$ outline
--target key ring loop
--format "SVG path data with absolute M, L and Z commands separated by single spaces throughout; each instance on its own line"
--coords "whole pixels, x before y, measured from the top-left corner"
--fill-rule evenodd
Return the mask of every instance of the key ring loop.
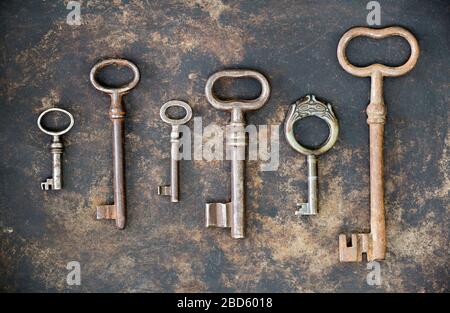
M 174 125 L 181 125 L 186 123 L 191 119 L 192 115 L 192 110 L 191 108 L 186 102 L 177 100 L 172 100 L 167 102 L 161 107 L 160 112 L 160 116 L 163 121 L 169 124 Z M 177 119 L 173 119 L 169 117 L 166 113 L 167 109 L 171 108 L 169 107 L 180 107 L 184 109 L 186 113 L 186 114 L 183 118 Z
M 59 108 L 50 108 L 41 113 L 38 118 L 37 123 L 38 126 L 41 131 L 49 135 L 54 136 L 60 136 L 66 133 L 72 128 L 74 124 L 74 120 L 73 115 L 69 112 L 63 109 Z M 42 118 L 48 113 L 51 112 L 55 112 L 53 111 L 61 112 L 65 114 L 69 117 L 70 121 L 70 123 L 68 127 L 63 130 L 59 131 L 51 131 L 44 128 L 41 123 Z
M 139 70 L 135 64 L 128 60 L 124 59 L 117 59 L 111 58 L 113 59 L 106 59 L 97 63 L 90 71 L 90 80 L 92 84 L 96 89 L 108 94 L 117 94 L 122 95 L 127 93 L 136 86 L 140 79 L 140 75 Z M 123 86 L 118 88 L 107 87 L 103 86 L 96 80 L 95 76 L 99 70 L 113 64 L 120 66 L 125 66 L 132 70 L 134 76 L 132 80 Z
M 293 104 L 292 104 L 287 116 L 285 123 L 285 135 L 288 142 L 293 149 L 305 155 L 315 155 L 317 156 L 326 152 L 333 147 L 337 139 L 339 131 L 339 125 L 336 117 L 330 104 L 326 104 L 316 99 L 315 95 L 306 95 L 305 97 Z M 294 131 L 294 125 L 297 121 L 310 116 L 315 116 L 325 121 L 329 128 L 329 135 L 324 144 L 315 149 L 310 149 L 303 146 L 295 140 Z
M 340 64 L 344 69 L 344 70 L 353 75 L 360 77 L 368 77 L 376 72 L 380 72 L 383 76 L 394 77 L 403 75 L 412 70 L 416 64 L 420 53 L 420 49 L 417 40 L 412 33 L 405 29 L 404 28 L 395 26 L 396 27 L 389 27 L 381 29 L 362 27 L 356 27 L 349 30 L 343 35 L 339 42 L 337 49 L 337 56 Z M 393 67 L 377 63 L 364 67 L 359 67 L 350 63 L 346 55 L 346 47 L 352 39 L 361 36 L 378 39 L 394 36 L 399 36 L 405 39 L 410 44 L 411 53 L 407 62 L 401 66 Z
M 242 111 L 256 110 L 260 108 L 268 101 L 270 94 L 270 86 L 265 76 L 258 72 L 252 70 L 240 69 L 235 70 L 225 70 L 217 72 L 208 78 L 205 88 L 206 97 L 209 103 L 216 109 L 230 111 L 234 109 L 238 109 Z M 259 82 L 262 88 L 260 96 L 258 98 L 250 100 L 229 100 L 225 101 L 219 99 L 214 95 L 213 90 L 214 85 L 219 79 L 225 77 L 237 78 L 248 77 L 253 78 Z

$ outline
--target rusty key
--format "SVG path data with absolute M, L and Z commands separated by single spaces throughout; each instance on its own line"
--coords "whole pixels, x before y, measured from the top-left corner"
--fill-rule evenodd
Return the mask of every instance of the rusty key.
M 177 100 L 173 100 L 166 103 L 161 107 L 160 112 L 160 116 L 163 121 L 171 125 L 172 127 L 170 138 L 171 144 L 171 186 L 158 186 L 158 194 L 164 196 L 171 196 L 171 202 L 179 202 L 179 178 L 178 163 L 180 156 L 179 148 L 180 146 L 180 135 L 179 126 L 185 124 L 191 119 L 192 115 L 192 110 L 190 106 L 185 102 Z M 186 114 L 183 118 L 178 119 L 174 119 L 169 117 L 166 112 L 170 107 L 180 107 L 185 110 Z
M 231 202 L 225 203 L 210 203 L 206 204 L 206 227 L 214 226 L 219 227 L 231 227 L 231 236 L 234 238 L 245 238 L 245 226 L 244 222 L 245 210 L 245 192 L 244 187 L 246 139 L 244 130 L 245 126 L 245 122 L 244 115 L 246 111 L 251 111 L 259 109 L 268 101 L 270 94 L 270 86 L 266 78 L 261 73 L 251 70 L 239 69 L 241 70 L 226 70 L 218 72 L 209 77 L 205 87 L 206 98 L 213 107 L 219 110 L 229 111 L 231 114 L 231 122 L 227 127 L 227 145 L 230 149 L 231 159 Z M 219 99 L 214 95 L 213 90 L 214 85 L 220 78 L 239 78 L 248 77 L 257 80 L 261 85 L 261 93 L 258 98 L 251 100 L 232 100 L 224 101 Z
M 134 63 L 124 59 L 107 59 L 98 63 L 91 69 L 90 76 L 90 80 L 93 86 L 98 90 L 107 94 L 111 97 L 111 103 L 109 116 L 113 124 L 113 165 L 114 179 L 113 183 L 114 187 L 114 204 L 110 205 L 102 205 L 97 207 L 97 219 L 115 219 L 117 228 L 122 229 L 125 227 L 126 217 L 126 200 L 124 176 L 124 151 L 123 147 L 124 141 L 124 123 L 126 112 L 122 101 L 122 97 L 131 91 L 137 84 L 140 78 L 140 74 L 138 69 Z M 101 69 L 110 65 L 115 65 L 129 67 L 132 71 L 134 76 L 132 80 L 124 86 L 117 88 L 106 87 L 101 85 L 96 79 L 96 73 Z
M 419 56 L 419 45 L 413 34 L 401 27 L 391 27 L 380 29 L 357 27 L 349 30 L 342 37 L 337 48 L 337 55 L 339 62 L 345 71 L 357 77 L 371 77 L 370 103 L 367 108 L 367 122 L 369 126 L 370 154 L 370 225 L 371 229 L 370 233 L 351 234 L 351 245 L 347 246 L 347 237 L 342 233 L 339 237 L 339 253 L 341 262 L 351 262 L 362 261 L 362 254 L 366 253 L 368 261 L 385 259 L 386 247 L 385 213 L 384 204 L 383 159 L 383 135 L 386 116 L 386 110 L 383 97 L 383 77 L 396 77 L 404 75 L 414 68 Z M 393 36 L 403 37 L 409 43 L 411 50 L 410 57 L 406 63 L 397 67 L 392 67 L 377 63 L 364 67 L 358 67 L 353 65 L 348 61 L 345 51 L 348 44 L 352 39 L 359 36 L 363 36 L 378 39 Z

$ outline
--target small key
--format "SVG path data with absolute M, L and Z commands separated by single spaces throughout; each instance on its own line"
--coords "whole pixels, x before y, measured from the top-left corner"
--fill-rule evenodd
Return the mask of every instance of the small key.
M 371 77 L 371 83 L 370 102 L 366 110 L 369 127 L 370 171 L 370 233 L 352 234 L 349 246 L 345 234 L 339 235 L 339 253 L 341 262 L 351 262 L 362 261 L 362 255 L 366 254 L 368 261 L 385 259 L 386 251 L 386 233 L 384 199 L 383 154 L 383 146 L 384 126 L 386 119 L 386 109 L 383 97 L 383 77 L 396 77 L 404 75 L 413 69 L 417 62 L 420 52 L 418 42 L 412 33 L 402 27 L 391 27 L 380 29 L 376 29 L 364 27 L 357 27 L 351 29 L 344 34 L 340 40 L 337 49 L 337 56 L 340 64 L 346 72 L 358 77 Z M 346 55 L 346 47 L 352 39 L 359 36 L 380 39 L 392 36 L 401 36 L 409 43 L 411 53 L 407 62 L 400 66 L 392 67 L 377 63 L 364 67 L 358 67 L 350 63 Z
M 318 211 L 317 170 L 317 156 L 326 152 L 333 147 L 337 139 L 339 131 L 339 127 L 337 119 L 330 104 L 326 104 L 320 101 L 313 95 L 307 95 L 302 99 L 297 101 L 289 110 L 285 124 L 285 135 L 288 142 L 293 149 L 307 156 L 308 172 L 308 203 L 304 203 L 298 204 L 299 210 L 294 213 L 297 215 L 316 215 Z M 319 147 L 315 149 L 310 149 L 306 148 L 296 141 L 294 134 L 294 126 L 297 121 L 310 116 L 315 116 L 325 121 L 329 127 L 329 135 L 326 141 Z
M 179 148 L 180 144 L 180 135 L 179 126 L 185 124 L 191 119 L 192 115 L 192 110 L 190 106 L 185 102 L 176 100 L 173 100 L 166 103 L 161 107 L 160 112 L 160 116 L 163 121 L 171 125 L 172 127 L 170 138 L 171 146 L 171 186 L 158 186 L 158 194 L 164 196 L 171 196 L 171 202 L 179 202 L 179 177 L 178 162 L 180 158 Z M 169 117 L 166 112 L 170 107 L 180 107 L 184 109 L 186 113 L 184 117 L 180 119 L 173 119 Z
M 61 160 L 64 148 L 63 143 L 60 139 L 60 136 L 66 133 L 73 127 L 74 123 L 74 119 L 71 113 L 65 110 L 58 108 L 51 108 L 41 113 L 37 120 L 37 124 L 40 130 L 46 134 L 53 136 L 52 142 L 50 146 L 50 151 L 52 155 L 53 162 L 52 171 L 52 177 L 41 183 L 41 190 L 59 190 L 63 188 L 62 179 L 62 169 Z M 69 117 L 70 123 L 68 127 L 61 131 L 51 131 L 47 129 L 42 126 L 42 118 L 48 113 L 57 111 L 64 113 Z
M 123 96 L 129 93 L 138 84 L 140 77 L 139 70 L 136 65 L 129 61 L 124 59 L 106 59 L 98 63 L 91 69 L 90 76 L 90 80 L 94 88 L 110 96 L 110 104 L 109 117 L 112 123 L 113 129 L 113 143 L 113 167 L 114 179 L 113 183 L 114 191 L 114 204 L 110 205 L 103 205 L 97 206 L 97 219 L 114 219 L 116 223 L 116 227 L 124 230 L 126 221 L 126 201 L 124 155 L 124 124 L 126 113 L 122 100 Z M 128 67 L 132 71 L 134 76 L 132 80 L 123 86 L 116 88 L 102 86 L 96 79 L 96 73 L 103 68 L 111 65 L 115 65 Z
M 250 70 L 225 70 L 216 73 L 209 77 L 205 87 L 205 93 L 208 101 L 215 109 L 229 111 L 231 114 L 231 122 L 227 127 L 229 131 L 226 135 L 227 137 L 227 145 L 231 153 L 231 202 L 225 203 L 210 203 L 206 204 L 206 227 L 216 226 L 217 227 L 231 227 L 231 234 L 232 238 L 245 238 L 245 182 L 244 178 L 245 172 L 245 161 L 246 139 L 244 130 L 245 126 L 244 112 L 259 109 L 266 104 L 270 95 L 270 86 L 266 78 L 260 73 Z M 248 77 L 257 80 L 261 85 L 261 94 L 257 99 L 251 100 L 234 100 L 224 101 L 217 98 L 213 92 L 213 88 L 216 81 L 224 77 L 233 78 L 237 78 Z

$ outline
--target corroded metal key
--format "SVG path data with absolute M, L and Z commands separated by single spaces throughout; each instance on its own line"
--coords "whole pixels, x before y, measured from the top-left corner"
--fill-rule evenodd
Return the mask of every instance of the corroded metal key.
M 170 138 L 171 146 L 171 186 L 158 186 L 158 195 L 171 196 L 171 202 L 179 202 L 179 179 L 178 162 L 180 158 L 179 145 L 180 147 L 180 136 L 179 125 L 185 124 L 191 119 L 192 115 L 192 110 L 190 106 L 185 102 L 176 100 L 173 100 L 166 103 L 161 107 L 160 112 L 160 116 L 163 121 L 171 125 L 172 127 Z M 180 119 L 173 119 L 168 116 L 166 112 L 170 107 L 180 107 L 184 109 L 186 113 L 184 117 Z
M 129 61 L 124 59 L 107 59 L 98 63 L 91 69 L 90 76 L 90 80 L 93 86 L 98 90 L 111 96 L 111 103 L 109 116 L 113 124 L 113 152 L 114 190 L 114 204 L 110 205 L 102 205 L 97 207 L 97 219 L 115 219 L 117 227 L 121 229 L 125 228 L 126 216 L 126 200 L 124 174 L 124 152 L 123 148 L 124 134 L 124 123 L 126 112 L 121 98 L 128 93 L 136 86 L 140 78 L 140 74 L 136 65 Z M 113 88 L 102 86 L 96 79 L 96 73 L 101 69 L 110 65 L 124 66 L 131 69 L 134 75 L 133 79 L 125 85 L 119 88 Z
M 307 156 L 308 170 L 308 203 L 304 203 L 298 204 L 299 210 L 294 213 L 297 215 L 315 215 L 318 211 L 317 173 L 317 156 L 326 152 L 333 147 L 337 139 L 339 131 L 339 127 L 337 119 L 330 104 L 326 104 L 318 99 L 313 95 L 306 95 L 304 98 L 291 105 L 285 124 L 285 135 L 288 142 L 293 149 Z M 297 121 L 310 116 L 314 116 L 322 119 L 329 125 L 329 135 L 326 141 L 319 147 L 315 149 L 310 149 L 303 146 L 297 141 L 294 135 L 294 126 Z
M 383 159 L 383 139 L 384 125 L 386 118 L 386 110 L 383 97 L 383 77 L 397 77 L 405 74 L 414 68 L 419 56 L 419 45 L 413 34 L 401 27 L 390 27 L 382 29 L 375 29 L 363 27 L 356 27 L 346 32 L 342 37 L 337 48 L 337 55 L 339 62 L 345 71 L 359 77 L 371 77 L 370 103 L 367 108 L 367 122 L 369 126 L 370 154 L 370 225 L 371 229 L 370 233 L 351 234 L 350 246 L 347 245 L 347 237 L 342 233 L 339 237 L 339 253 L 341 262 L 349 262 L 362 261 L 362 254 L 366 254 L 368 261 L 385 259 L 386 247 L 385 213 L 384 204 Z M 353 65 L 348 61 L 345 51 L 348 44 L 352 39 L 361 36 L 379 39 L 392 36 L 400 36 L 407 40 L 411 49 L 410 57 L 406 63 L 397 67 L 392 67 L 381 64 L 374 64 L 364 67 L 358 67 Z
M 231 114 L 231 122 L 227 127 L 227 145 L 230 150 L 231 158 L 231 202 L 225 203 L 210 203 L 206 204 L 206 227 L 214 226 L 221 227 L 231 227 L 231 236 L 234 238 L 245 238 L 245 226 L 244 222 L 245 210 L 245 193 L 244 186 L 246 138 L 244 129 L 245 127 L 245 121 L 244 116 L 245 112 L 259 109 L 268 101 L 270 94 L 270 86 L 266 78 L 261 74 L 252 70 L 244 70 L 226 70 L 218 72 L 209 77 L 205 87 L 205 92 L 208 101 L 215 109 L 229 111 Z M 237 78 L 248 77 L 257 80 L 261 85 L 261 94 L 257 99 L 251 100 L 234 100 L 224 101 L 217 98 L 213 92 L 213 88 L 216 81 L 224 77 L 231 78 Z
M 41 189 L 44 190 L 59 190 L 63 188 L 62 179 L 62 167 L 61 158 L 63 153 L 64 147 L 63 143 L 60 139 L 60 136 L 66 133 L 73 127 L 74 123 L 74 119 L 71 113 L 65 110 L 58 108 L 50 108 L 40 114 L 37 121 L 37 125 L 41 131 L 53 137 L 52 142 L 50 147 L 50 151 L 52 155 L 53 164 L 52 169 L 52 177 L 41 183 Z M 60 131 L 51 131 L 47 129 L 42 126 L 42 118 L 47 114 L 54 111 L 64 113 L 69 117 L 70 123 L 64 130 Z

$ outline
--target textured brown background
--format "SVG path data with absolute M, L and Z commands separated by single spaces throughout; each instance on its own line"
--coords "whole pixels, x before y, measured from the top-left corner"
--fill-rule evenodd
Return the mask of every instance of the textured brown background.
M 409 29 L 418 37 L 422 53 L 416 68 L 405 77 L 385 80 L 385 98 L 388 110 L 385 148 L 386 204 L 388 247 L 387 260 L 381 264 L 382 286 L 366 285 L 366 263 L 339 264 L 338 259 L 338 233 L 365 230 L 369 225 L 368 163 L 368 134 L 364 109 L 368 102 L 369 80 L 352 77 L 340 68 L 335 53 L 338 40 L 348 28 L 366 24 L 366 1 L 117 1 L 83 1 L 81 9 L 83 25 L 66 25 L 67 10 L 63 1 L 2 1 L 0 5 L 1 46 L 0 87 L 1 114 L 0 119 L 0 291 L 169 291 L 307 292 L 312 291 L 449 291 L 449 133 L 449 6 L 447 1 L 382 1 L 382 26 L 399 25 Z M 340 121 L 341 133 L 336 146 L 319 160 L 320 214 L 311 218 L 294 216 L 294 203 L 306 197 L 306 159 L 289 148 L 280 130 L 280 168 L 274 172 L 260 172 L 258 162 L 249 162 L 247 169 L 247 211 L 248 239 L 231 241 L 227 230 L 204 228 L 204 202 L 211 200 L 226 200 L 229 193 L 229 162 L 183 161 L 181 165 L 181 204 L 174 205 L 156 195 L 156 186 L 169 180 L 169 127 L 159 119 L 159 107 L 169 99 L 184 99 L 192 105 L 195 116 L 202 116 L 204 124 L 214 122 L 224 126 L 229 114 L 215 110 L 206 102 L 203 91 L 207 77 L 217 70 L 230 67 L 246 67 L 259 70 L 269 78 L 273 90 L 270 102 L 261 110 L 248 115 L 248 122 L 256 124 L 279 124 L 283 122 L 288 105 L 307 93 L 314 93 L 332 103 Z M 92 88 L 88 80 L 89 70 L 96 61 L 107 56 L 121 56 L 133 60 L 141 70 L 142 78 L 138 88 L 127 96 L 126 144 L 128 212 L 128 227 L 123 231 L 116 230 L 111 222 L 95 220 L 95 205 L 111 200 L 111 124 L 107 118 L 108 98 Z M 77 121 L 72 131 L 63 138 L 66 144 L 64 159 L 65 189 L 59 192 L 43 192 L 38 185 L 50 172 L 49 137 L 38 130 L 36 120 L 41 111 L 55 105 L 72 111 Z M 379 59 L 392 65 L 401 63 L 408 57 L 408 47 L 401 39 L 378 41 L 356 39 L 347 52 L 354 63 L 367 64 Z M 73 260 L 80 261 L 82 269 L 82 286 L 66 286 L 66 263 Z M 247 89 L 250 96 L 257 94 L 256 84 L 240 85 L 239 92 Z

